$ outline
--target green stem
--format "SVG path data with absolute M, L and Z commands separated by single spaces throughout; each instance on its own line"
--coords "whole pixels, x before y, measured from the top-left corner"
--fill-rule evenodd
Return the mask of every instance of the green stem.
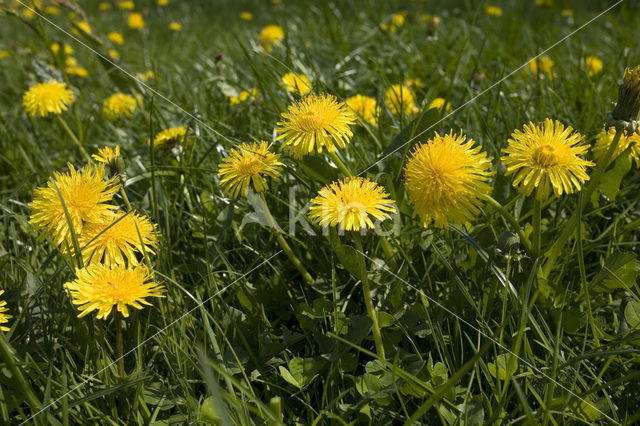
M 121 183 L 120 192 L 128 212 L 132 211 L 132 208 L 129 200 L 125 190 L 124 189 L 124 183 L 121 179 Z
M 524 232 L 516 219 L 496 200 L 489 195 L 484 195 L 483 197 L 491 206 L 495 208 L 508 223 L 513 227 L 515 231 L 519 236 L 520 240 L 524 247 L 527 252 L 532 253 L 533 248 L 531 242 Z
M 533 255 L 537 257 L 541 257 L 541 202 L 537 199 L 534 200 L 533 219 Z
M 584 207 L 591 199 L 592 194 L 594 193 L 604 173 L 612 161 L 614 152 L 616 151 L 621 137 L 624 131 L 623 129 L 618 129 L 603 160 L 596 166 L 587 187 L 583 189 L 582 196 L 584 201 L 579 208 L 581 214 Z M 542 267 L 542 275 L 544 278 L 548 277 L 562 251 L 565 244 L 571 236 L 576 231 L 576 223 L 578 219 L 578 211 L 576 210 L 564 227 L 562 232 L 549 251 L 547 260 Z
M 360 263 L 362 288 L 363 290 L 365 304 L 368 314 L 372 321 L 372 329 L 378 358 L 382 361 L 386 360 L 384 347 L 378 321 L 378 317 L 373 305 L 369 282 L 368 280 L 367 273 L 366 263 L 360 233 L 356 231 L 352 233 L 355 243 L 356 249 L 360 255 Z
M 123 341 L 122 320 L 120 312 L 116 309 L 114 314 L 114 318 L 116 329 L 116 343 L 117 361 L 118 373 L 121 378 L 125 376 L 124 362 L 124 358 Z
M 63 118 L 59 115 L 56 115 L 57 119 L 76 146 L 77 146 L 87 161 L 87 162 L 91 162 L 91 158 L 79 140 Z
M 337 166 L 340 170 L 345 176 L 350 177 L 353 175 L 350 171 L 338 156 L 336 152 L 335 151 L 333 152 L 329 152 L 329 155 L 332 160 Z
M 279 231 L 278 226 L 269 209 L 264 193 L 260 193 L 260 196 L 264 204 L 267 215 L 276 238 L 282 249 L 294 266 L 302 276 L 305 282 L 311 285 L 315 285 L 315 280 L 305 268 L 300 260 L 293 251 Z

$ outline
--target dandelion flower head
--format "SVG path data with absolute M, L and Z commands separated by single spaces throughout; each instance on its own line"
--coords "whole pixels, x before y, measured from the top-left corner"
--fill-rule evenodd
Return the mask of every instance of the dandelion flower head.
M 9 331 L 10 329 L 2 324 L 8 324 L 8 320 L 12 318 L 12 316 L 6 313 L 8 310 L 6 307 L 6 301 L 2 300 L 0 300 L 0 330 L 3 331 Z M 0 295 L 4 294 L 4 290 L 0 290 Z
M 116 93 L 105 99 L 103 106 L 103 112 L 108 119 L 113 121 L 123 117 L 131 117 L 137 108 L 138 103 L 136 98 L 122 93 Z
M 269 150 L 270 146 L 267 142 L 263 142 L 249 144 L 245 143 L 241 144 L 237 149 L 232 149 L 230 155 L 223 159 L 219 167 L 218 174 L 220 178 L 220 183 L 226 192 L 233 197 L 237 197 L 240 194 L 246 196 L 251 185 L 256 192 L 262 192 L 268 189 L 268 185 L 265 177 L 271 177 L 275 179 L 279 178 L 279 173 L 284 164 L 279 161 L 280 155 L 273 153 Z
M 306 95 L 310 92 L 312 88 L 312 84 L 310 80 L 306 75 L 289 72 L 282 77 L 282 81 L 285 86 L 286 90 L 293 93 L 297 93 L 302 96 Z
M 180 126 L 161 130 L 154 138 L 154 149 L 160 151 L 168 151 L 174 146 L 182 142 L 186 136 L 188 131 L 187 126 Z
M 364 95 L 358 94 L 351 97 L 346 100 L 346 104 L 357 114 L 364 120 L 375 126 L 376 126 L 378 121 L 378 117 L 377 102 L 375 98 Z
M 612 160 L 616 159 L 621 154 L 631 145 L 629 154 L 629 158 L 635 162 L 636 167 L 640 167 L 640 135 L 635 133 L 630 136 L 622 135 L 619 141 L 616 149 L 612 156 Z M 596 140 L 592 149 L 594 162 L 597 164 L 604 160 L 604 158 L 612 142 L 616 132 L 615 128 L 611 127 L 608 131 L 604 129 L 596 136 Z
M 57 80 L 51 79 L 51 80 L 31 86 L 23 95 L 23 105 L 26 112 L 32 117 L 37 116 L 44 117 L 50 114 L 59 114 L 66 110 L 69 105 L 73 102 L 74 98 L 73 92 L 67 88 L 66 84 Z
M 418 111 L 413 95 L 408 86 L 401 84 L 394 84 L 386 91 L 385 98 L 385 103 L 393 115 L 399 115 L 403 113 L 408 116 L 415 115 Z

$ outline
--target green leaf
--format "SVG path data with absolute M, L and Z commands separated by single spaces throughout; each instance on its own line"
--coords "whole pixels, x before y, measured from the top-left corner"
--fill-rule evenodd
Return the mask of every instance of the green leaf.
M 628 289 L 634 286 L 637 274 L 636 267 L 636 257 L 634 253 L 617 253 L 610 256 L 606 261 L 602 269 L 592 280 L 590 285 L 594 291 L 601 292 L 610 292 L 619 289 Z
M 640 322 L 640 304 L 636 301 L 630 301 L 626 306 L 624 312 L 624 316 L 626 321 L 630 328 L 635 328 Z
M 220 421 L 220 417 L 217 412 L 215 403 L 214 398 L 210 396 L 204 400 L 200 408 L 200 416 L 199 421 L 205 423 L 212 423 L 216 424 Z
M 429 109 L 425 111 L 418 117 L 412 121 L 404 128 L 400 132 L 384 150 L 382 153 L 382 157 L 395 153 L 400 152 L 405 145 L 419 134 L 421 139 L 426 139 L 428 135 L 426 131 L 434 125 L 440 119 L 440 113 L 438 109 Z
M 330 166 L 328 162 L 323 157 L 315 156 L 305 156 L 302 160 L 298 160 L 298 163 L 304 174 L 310 177 L 315 181 L 325 184 L 328 184 L 338 179 L 338 169 Z
M 517 371 L 517 360 L 516 356 L 510 353 L 505 354 L 497 355 L 495 363 L 488 363 L 488 367 L 489 371 L 492 376 L 501 380 L 507 380 L 511 376 Z
M 616 159 L 613 167 L 602 176 L 597 188 L 593 193 L 590 200 L 594 206 L 598 207 L 598 200 L 600 192 L 611 201 L 615 201 L 617 195 L 623 178 L 631 169 L 632 163 L 628 153 L 629 147 Z
M 394 317 L 390 314 L 386 312 L 378 312 L 377 314 L 379 325 L 380 328 L 388 327 L 394 324 L 395 320 L 396 321 Z
M 317 375 L 321 366 L 314 358 L 303 358 L 295 357 L 289 361 L 288 369 L 282 366 L 279 366 L 280 373 L 284 380 L 301 390 L 310 384 Z

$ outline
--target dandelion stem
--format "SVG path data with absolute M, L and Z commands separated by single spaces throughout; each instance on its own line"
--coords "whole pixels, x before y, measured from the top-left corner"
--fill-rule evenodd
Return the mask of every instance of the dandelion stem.
M 532 253 L 533 248 L 531 242 L 527 236 L 523 231 L 517 220 L 496 200 L 488 194 L 483 195 L 483 197 L 491 206 L 495 208 L 508 223 L 513 227 L 515 231 L 519 236 L 520 240 L 524 247 L 527 252 Z
M 376 348 L 376 352 L 380 360 L 381 361 L 385 361 L 385 353 L 377 315 L 373 305 L 369 281 L 368 282 L 366 263 L 360 233 L 356 231 L 352 233 L 355 242 L 356 250 L 360 255 L 360 260 L 361 280 L 365 304 L 368 314 L 372 321 L 372 330 Z
M 293 251 L 280 232 L 278 226 L 269 209 L 264 193 L 260 193 L 260 196 L 264 204 L 266 213 L 272 229 L 272 231 L 275 235 L 278 242 L 288 258 L 303 277 L 304 281 L 311 285 L 316 284 L 314 279 L 305 268 L 300 260 Z
M 582 195 L 583 202 L 579 208 L 581 213 L 585 206 L 590 200 L 599 183 L 601 178 L 613 159 L 613 155 L 617 148 L 621 137 L 624 131 L 623 129 L 617 129 L 616 133 L 602 161 L 597 164 L 586 188 L 583 188 Z M 578 219 L 578 212 L 576 209 L 565 226 L 562 232 L 549 251 L 547 260 L 542 267 L 542 277 L 548 277 L 562 251 L 564 245 L 574 233 L 576 229 L 576 223 Z
M 535 198 L 534 202 L 533 213 L 533 255 L 537 257 L 541 257 L 541 202 Z
M 124 183 L 122 180 L 121 183 L 120 192 L 126 207 L 127 211 L 132 211 L 132 208 L 129 200 L 125 190 L 124 189 Z
M 332 160 L 337 166 L 339 169 L 345 176 L 350 177 L 353 175 L 350 171 L 338 156 L 336 152 L 335 151 L 333 152 L 329 152 L 329 155 Z
M 58 114 L 56 117 L 71 139 L 77 147 L 78 147 L 82 154 L 88 162 L 91 162 L 91 158 L 85 149 L 82 144 L 74 133 L 63 118 Z
M 124 360 L 123 341 L 122 320 L 120 312 L 116 309 L 114 314 L 114 318 L 116 329 L 116 345 L 118 374 L 122 377 L 125 377 Z

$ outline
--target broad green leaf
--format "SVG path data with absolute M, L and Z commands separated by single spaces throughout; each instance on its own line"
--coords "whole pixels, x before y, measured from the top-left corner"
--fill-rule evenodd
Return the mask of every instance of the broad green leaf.
M 489 371 L 492 376 L 501 380 L 507 380 L 511 376 L 517 371 L 517 358 L 512 354 L 509 353 L 505 354 L 497 355 L 495 363 L 488 363 L 488 367 Z
M 390 314 L 386 312 L 378 312 L 377 314 L 379 325 L 380 328 L 388 327 L 394 324 L 395 320 L 395 318 Z
M 626 321 L 630 328 L 634 328 L 640 324 L 640 303 L 632 299 L 626 306 L 624 312 L 624 316 Z
M 306 176 L 312 177 L 315 181 L 325 184 L 328 184 L 338 179 L 338 169 L 331 166 L 329 164 L 323 157 L 315 156 L 305 156 L 302 160 L 298 160 L 298 164 Z
M 636 267 L 636 258 L 635 254 L 627 252 L 628 253 L 617 253 L 610 256 L 606 261 L 602 269 L 593 279 L 590 285 L 593 290 L 599 292 L 610 292 L 619 289 L 628 289 L 634 286 L 637 274 Z
M 628 154 L 630 149 L 627 149 L 615 160 L 613 168 L 607 171 L 601 178 L 596 191 L 593 192 L 591 199 L 592 204 L 597 207 L 599 205 L 598 200 L 600 193 L 610 200 L 615 201 L 618 192 L 623 178 L 631 169 L 632 162 Z
M 303 389 L 310 384 L 317 375 L 320 367 L 319 363 L 314 358 L 303 358 L 295 357 L 289 361 L 288 369 L 282 366 L 278 366 L 282 376 L 287 382 L 295 386 L 299 389 Z

